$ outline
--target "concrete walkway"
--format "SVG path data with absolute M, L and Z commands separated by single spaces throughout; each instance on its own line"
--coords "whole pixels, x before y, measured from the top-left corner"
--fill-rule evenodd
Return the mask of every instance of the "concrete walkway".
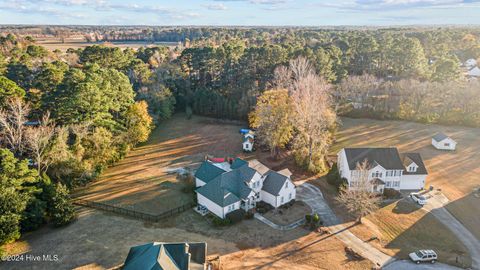
M 297 187 L 297 199 L 303 201 L 309 205 L 313 210 L 316 213 L 320 216 L 322 221 L 324 221 L 324 225 L 329 227 L 330 232 L 336 236 L 336 237 L 363 257 L 371 261 L 377 266 L 382 267 L 396 260 L 394 258 L 384 253 L 369 245 L 371 244 L 366 243 L 351 233 L 346 226 L 341 223 L 326 202 L 320 189 L 319 188 L 308 183 L 305 183 Z
M 305 219 L 301 219 L 291 224 L 287 225 L 281 225 L 274 223 L 266 218 L 262 215 L 258 213 L 255 213 L 254 216 L 256 219 L 262 222 L 275 229 L 280 230 L 291 230 L 296 228 L 305 223 Z
M 422 207 L 423 210 L 429 212 L 454 233 L 457 238 L 463 243 L 468 250 L 472 259 L 472 269 L 480 269 L 480 241 L 449 212 L 444 206 L 448 204 L 449 200 L 441 193 L 437 191 L 427 193 L 431 196 L 428 200 L 427 204 Z

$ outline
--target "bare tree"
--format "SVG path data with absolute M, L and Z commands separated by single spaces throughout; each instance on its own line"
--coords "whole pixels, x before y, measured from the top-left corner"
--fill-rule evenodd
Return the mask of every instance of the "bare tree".
M 319 165 L 313 163 L 314 155 L 322 161 L 327 153 L 330 143 L 331 134 L 330 130 L 336 122 L 336 115 L 334 111 L 330 93 L 331 87 L 325 80 L 316 74 L 313 68 L 305 58 L 300 58 L 290 62 L 290 69 L 294 77 L 293 82 L 289 90 L 292 97 L 294 109 L 294 119 L 295 127 L 299 133 L 295 140 L 295 147 L 297 151 L 297 160 L 299 155 L 303 156 L 306 149 L 306 160 L 305 162 L 309 169 L 314 169 Z
M 374 191 L 375 186 L 373 182 L 369 177 L 370 166 L 367 160 L 365 160 L 361 163 L 357 163 L 357 166 L 349 186 L 345 186 L 341 187 L 340 192 L 336 200 L 345 205 L 348 211 L 357 217 L 357 222 L 361 223 L 363 217 L 375 211 L 379 208 L 380 199 Z
M 11 98 L 6 103 L 6 109 L 0 109 L 0 121 L 1 135 L 4 145 L 15 153 L 19 155 L 23 154 L 25 147 L 25 122 L 27 122 L 27 117 L 30 111 L 30 107 L 26 104 L 19 98 Z
M 55 133 L 55 126 L 50 120 L 50 113 L 46 113 L 43 117 L 39 126 L 37 127 L 31 127 L 26 130 L 26 141 L 31 155 L 37 166 L 37 169 L 39 173 L 45 172 L 47 170 L 53 159 L 49 152 L 52 146 Z
M 288 67 L 284 66 L 280 66 L 275 69 L 274 73 L 274 77 L 273 88 L 280 89 L 287 89 L 289 88 L 291 83 L 292 73 Z

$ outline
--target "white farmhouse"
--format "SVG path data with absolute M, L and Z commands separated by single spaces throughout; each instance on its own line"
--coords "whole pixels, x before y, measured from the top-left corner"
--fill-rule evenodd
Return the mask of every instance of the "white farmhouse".
M 204 161 L 195 174 L 197 190 L 196 188 L 199 211 L 207 210 L 221 218 L 225 218 L 228 213 L 241 209 L 247 212 L 255 207 L 257 202 L 263 201 L 271 205 L 276 208 L 296 198 L 296 187 L 291 180 L 289 176 L 268 169 L 267 167 L 256 160 L 250 162 L 237 158 L 233 162 L 227 169 L 225 163 L 219 164 L 208 161 Z
M 389 188 L 397 190 L 421 190 L 425 185 L 426 178 L 428 173 L 421 157 L 419 153 L 408 153 L 400 154 L 396 148 L 344 148 L 338 154 L 337 164 L 340 176 L 347 180 L 349 188 L 354 188 L 357 180 L 361 172 L 358 169 L 358 165 L 366 160 L 369 166 L 368 172 L 368 178 L 372 184 L 374 192 L 383 193 L 385 188 Z
M 450 150 L 452 151 L 456 149 L 457 142 L 453 140 L 453 139 L 442 133 L 437 133 L 432 139 L 432 144 L 436 149 L 443 150 Z

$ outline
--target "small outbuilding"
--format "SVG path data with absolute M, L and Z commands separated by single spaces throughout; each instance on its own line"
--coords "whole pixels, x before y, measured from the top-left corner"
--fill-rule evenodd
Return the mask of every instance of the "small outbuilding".
M 243 144 L 242 142 L 243 150 L 246 152 L 252 152 L 253 150 L 254 140 L 254 136 L 251 132 L 244 135 L 244 137 Z
M 432 144 L 436 149 L 443 150 L 448 150 L 452 151 L 456 149 L 456 144 L 458 143 L 451 138 L 443 133 L 437 133 L 432 139 Z
M 467 72 L 467 76 L 472 77 L 480 77 L 480 69 L 479 67 L 475 67 L 473 68 Z

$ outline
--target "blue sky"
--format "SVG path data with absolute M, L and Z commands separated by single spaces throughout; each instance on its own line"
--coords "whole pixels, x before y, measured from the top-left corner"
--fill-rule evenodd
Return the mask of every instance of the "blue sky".
M 168 1 L 160 0 L 135 1 L 130 0 L 0 0 L 0 24 L 72 24 L 95 25 L 264 25 L 271 26 L 302 25 L 311 26 L 334 25 L 400 25 L 423 24 L 480 24 L 480 0 L 313 0 L 309 1 L 303 0 L 172 0 Z

